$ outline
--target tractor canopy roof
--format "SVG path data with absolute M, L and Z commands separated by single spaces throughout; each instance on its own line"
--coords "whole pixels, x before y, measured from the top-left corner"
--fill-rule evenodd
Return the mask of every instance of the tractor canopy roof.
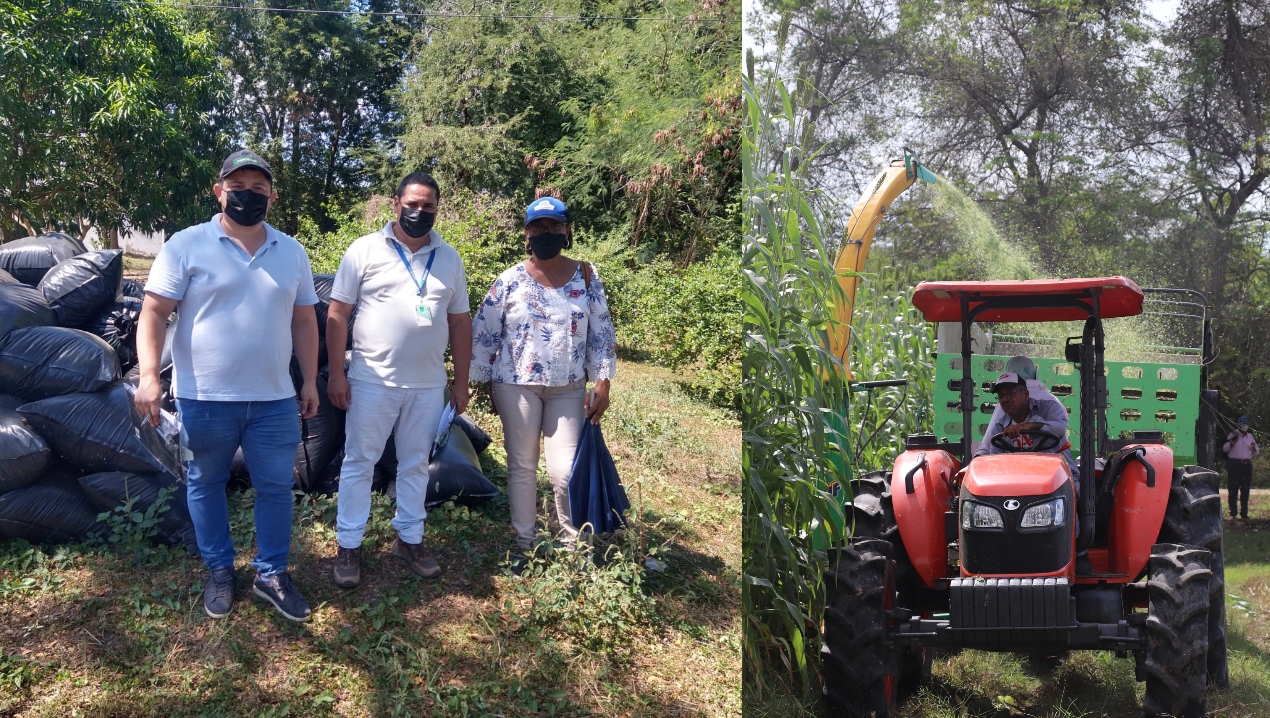
M 1099 296 L 1099 314 L 1103 319 L 1138 315 L 1142 312 L 1143 292 L 1136 283 L 1124 277 L 1115 276 L 1102 278 L 967 282 L 922 282 L 914 289 L 913 304 L 929 322 L 960 322 L 962 318 L 961 298 L 966 296 L 972 320 L 984 322 L 1040 322 L 1082 320 L 1091 316 L 1094 294 Z

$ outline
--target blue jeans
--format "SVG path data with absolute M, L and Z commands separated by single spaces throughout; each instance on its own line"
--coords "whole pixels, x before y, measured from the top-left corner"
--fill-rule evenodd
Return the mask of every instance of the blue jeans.
M 189 508 L 200 552 L 208 568 L 213 570 L 233 566 L 235 552 L 230 532 L 226 487 L 234 454 L 241 445 L 255 493 L 254 517 L 256 532 L 257 555 L 252 565 L 260 575 L 266 576 L 286 571 L 291 540 L 295 452 L 302 438 L 297 403 L 294 398 L 273 401 L 249 402 L 177 399 L 182 441 L 193 456 L 187 462 Z

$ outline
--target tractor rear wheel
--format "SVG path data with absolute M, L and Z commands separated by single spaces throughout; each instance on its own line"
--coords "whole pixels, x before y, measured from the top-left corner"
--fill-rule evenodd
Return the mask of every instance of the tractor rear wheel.
M 1166 543 L 1154 544 L 1149 562 L 1146 668 L 1146 684 L 1144 706 L 1146 717 L 1171 716 L 1175 718 L 1203 718 L 1206 710 L 1206 689 L 1205 670 L 1207 651 L 1207 618 L 1209 606 L 1210 552 L 1194 546 Z
M 892 545 L 891 557 L 894 564 L 896 605 L 918 611 L 918 592 L 922 583 L 905 549 L 894 515 L 891 488 L 891 471 L 873 471 L 851 480 L 852 499 L 846 506 L 853 520 L 853 537 L 883 539 Z M 902 653 L 899 662 L 900 673 L 897 684 L 897 699 L 901 700 L 915 693 L 930 681 L 931 668 L 936 648 L 928 646 L 912 652 Z
M 825 576 L 826 600 L 821 653 L 823 681 L 822 693 L 828 715 L 834 718 L 886 718 L 894 701 L 894 683 L 884 672 L 885 657 L 886 610 L 891 607 L 894 588 L 890 543 L 881 540 L 859 539 L 844 548 L 831 550 L 829 567 Z
M 1208 649 L 1206 672 L 1209 682 L 1224 689 L 1229 683 L 1226 634 L 1226 613 L 1224 585 L 1224 564 L 1222 538 L 1222 503 L 1218 492 L 1220 478 L 1216 472 L 1196 465 L 1174 469 L 1168 505 L 1158 540 L 1162 543 L 1174 543 L 1198 546 L 1211 552 L 1209 564 L 1212 573 L 1209 586 Z
M 896 588 L 899 598 L 899 605 L 909 608 L 915 607 L 916 592 L 921 582 L 907 554 L 896 523 L 890 487 L 891 471 L 873 471 L 852 479 L 850 483 L 852 498 L 845 507 L 853 520 L 852 537 L 887 540 L 892 546 L 891 558 L 895 561 Z

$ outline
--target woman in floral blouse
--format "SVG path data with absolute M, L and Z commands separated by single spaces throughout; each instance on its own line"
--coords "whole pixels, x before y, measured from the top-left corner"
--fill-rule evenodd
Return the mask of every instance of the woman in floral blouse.
M 560 252 L 572 245 L 571 228 L 564 202 L 544 196 L 526 207 L 524 234 L 530 258 L 501 273 L 474 317 L 471 381 L 493 381 L 492 397 L 504 429 L 510 511 L 520 550 L 529 552 L 535 539 L 537 512 L 536 472 L 542 436 L 557 514 L 566 543 L 575 540 L 578 531 L 569 518 L 568 479 L 584 421 L 598 423 L 609 404 L 610 380 L 616 369 L 615 333 L 602 284 L 594 266 L 568 258 Z M 513 565 L 517 570 L 524 565 L 523 553 Z M 587 379 L 595 382 L 592 394 L 586 392 Z

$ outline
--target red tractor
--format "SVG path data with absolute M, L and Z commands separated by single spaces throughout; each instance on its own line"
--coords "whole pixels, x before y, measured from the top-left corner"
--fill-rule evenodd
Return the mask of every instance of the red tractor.
M 1143 290 L 1126 278 L 1060 280 L 920 283 L 912 301 L 929 321 L 961 323 L 961 379 L 948 382 L 961 392 L 962 440 L 937 442 L 934 436 L 911 436 L 890 471 L 863 475 L 852 482 L 853 538 L 847 547 L 830 550 L 822 651 L 824 698 L 831 715 L 887 717 L 901 695 L 928 678 L 934 650 L 966 648 L 999 651 L 1059 653 L 1071 650 L 1104 650 L 1135 659 L 1137 680 L 1146 682 L 1145 714 L 1188 718 L 1204 716 L 1207 684 L 1227 685 L 1221 508 L 1216 472 L 1196 466 L 1174 467 L 1174 454 L 1157 430 L 1111 440 L 1107 435 L 1103 320 L 1142 313 Z M 971 373 L 972 323 L 1072 321 L 1084 321 L 1082 336 L 1066 339 L 1065 358 L 1077 369 L 1079 384 L 1079 476 L 1042 436 L 1033 450 L 970 457 L 977 388 Z M 1077 575 L 1077 554 L 1087 554 L 1094 570 Z

